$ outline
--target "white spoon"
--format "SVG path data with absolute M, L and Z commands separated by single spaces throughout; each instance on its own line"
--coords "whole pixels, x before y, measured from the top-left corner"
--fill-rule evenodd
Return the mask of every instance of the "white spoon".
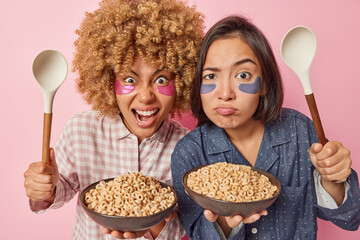
M 281 46 L 281 55 L 284 62 L 288 67 L 292 69 L 299 78 L 303 87 L 308 106 L 309 107 L 318 137 L 320 143 L 324 145 L 326 142 L 325 136 L 316 104 L 310 81 L 310 70 L 311 64 L 315 55 L 316 49 L 316 40 L 315 36 L 312 31 L 308 28 L 304 26 L 296 26 L 288 31 L 285 35 L 282 41 Z
M 56 92 L 65 79 L 67 74 L 68 69 L 66 60 L 62 54 L 54 50 L 46 50 L 39 53 L 35 58 L 33 62 L 32 68 L 33 74 L 40 87 L 43 94 L 44 100 L 44 116 L 43 137 L 42 162 L 48 163 L 49 157 L 49 150 L 51 130 L 52 114 L 52 110 L 53 100 Z

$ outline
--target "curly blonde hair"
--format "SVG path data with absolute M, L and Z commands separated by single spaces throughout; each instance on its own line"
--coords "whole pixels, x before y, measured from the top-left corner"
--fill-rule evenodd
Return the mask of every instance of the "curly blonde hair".
M 112 117 L 120 113 L 114 89 L 115 75 L 129 72 L 137 55 L 157 69 L 169 71 L 175 75 L 176 97 L 172 113 L 176 112 L 187 111 L 189 108 L 191 84 L 195 75 L 195 67 L 198 60 L 198 52 L 203 35 L 204 23 L 202 14 L 196 11 L 194 7 L 188 7 L 183 2 L 174 0 L 104 0 L 99 3 L 100 8 L 92 13 L 86 12 L 86 16 L 80 27 L 76 32 L 79 36 L 75 43 L 75 51 L 73 63 L 73 71 L 77 71 L 80 76 L 76 80 L 78 90 L 93 109 Z

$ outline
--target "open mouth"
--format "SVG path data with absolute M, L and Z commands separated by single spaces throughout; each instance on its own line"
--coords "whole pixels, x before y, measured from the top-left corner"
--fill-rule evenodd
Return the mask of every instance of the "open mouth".
M 144 111 L 143 111 L 132 109 L 132 111 L 138 124 L 143 125 L 151 125 L 152 123 L 156 118 L 156 116 L 159 111 L 159 109 L 155 109 Z

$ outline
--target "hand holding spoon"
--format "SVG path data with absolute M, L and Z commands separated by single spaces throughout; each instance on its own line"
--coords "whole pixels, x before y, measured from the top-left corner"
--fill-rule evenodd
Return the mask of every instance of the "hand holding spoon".
M 67 74 L 67 62 L 62 54 L 54 50 L 46 50 L 39 53 L 36 57 L 33 62 L 32 68 L 33 74 L 42 91 L 44 99 L 44 116 L 43 137 L 42 158 L 42 162 L 48 163 L 49 157 L 49 150 L 51 130 L 52 114 L 52 110 L 53 100 L 56 92 L 64 80 Z
M 303 87 L 308 106 L 310 110 L 313 122 L 318 136 L 319 141 L 323 146 L 326 142 L 325 136 L 316 104 L 310 81 L 310 70 L 311 64 L 315 55 L 316 49 L 316 40 L 315 36 L 311 30 L 306 27 L 302 26 L 296 26 L 288 31 L 285 35 L 282 41 L 281 46 L 281 55 L 284 62 L 290 69 L 292 69 L 299 78 Z

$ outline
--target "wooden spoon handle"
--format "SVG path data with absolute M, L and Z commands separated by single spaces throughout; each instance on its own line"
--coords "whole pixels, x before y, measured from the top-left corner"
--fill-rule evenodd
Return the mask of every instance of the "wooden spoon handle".
M 50 141 L 51 129 L 52 117 L 52 113 L 44 113 L 44 118 L 43 133 L 43 137 L 42 156 L 42 162 L 44 163 L 48 163 L 49 161 L 49 153 Z
M 312 92 L 311 94 L 305 95 L 307 103 L 311 113 L 312 118 L 319 141 L 323 146 L 324 144 L 325 146 L 326 140 L 323 128 L 321 122 L 314 96 L 314 95 Z

